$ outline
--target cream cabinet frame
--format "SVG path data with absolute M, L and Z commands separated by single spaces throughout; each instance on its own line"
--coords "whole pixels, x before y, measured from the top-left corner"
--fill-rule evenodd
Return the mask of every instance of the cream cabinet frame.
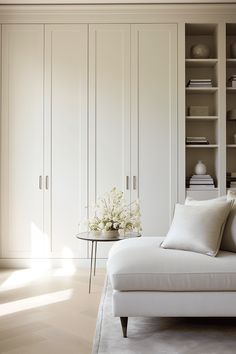
M 25 106 L 29 108 L 33 105 L 32 92 L 29 88 L 29 81 L 23 81 L 22 97 L 14 104 L 23 122 L 28 116 L 29 126 L 38 115 L 45 117 L 39 125 L 41 147 L 35 158 L 33 150 L 29 150 L 26 155 L 23 150 L 14 150 L 18 156 L 33 155 L 32 161 L 36 171 L 33 184 L 38 188 L 40 175 L 45 187 L 45 180 L 48 175 L 49 190 L 45 190 L 42 197 L 37 195 L 34 200 L 39 197 L 41 216 L 37 224 L 42 225 L 43 236 L 58 231 L 53 227 L 51 203 L 53 199 L 57 203 L 58 190 L 62 191 L 64 183 L 63 177 L 58 185 L 54 184 L 52 172 L 60 171 L 60 164 L 51 165 L 50 159 L 56 146 L 51 143 L 53 122 L 51 119 L 54 111 L 60 113 L 71 105 L 71 97 L 66 97 L 61 110 L 55 106 L 55 100 L 60 103 L 60 95 L 63 95 L 63 87 L 54 97 L 50 88 L 57 83 L 51 65 L 55 58 L 50 58 L 51 42 L 63 28 L 72 27 L 66 33 L 75 33 L 75 28 L 82 26 L 86 34 L 81 44 L 86 52 L 82 65 L 84 72 L 84 90 L 78 94 L 79 100 L 86 102 L 80 112 L 82 118 L 81 122 L 82 142 L 83 150 L 79 146 L 76 153 L 83 161 L 83 176 L 80 181 L 87 189 L 79 192 L 84 204 L 88 206 L 96 197 L 98 191 L 102 192 L 103 188 L 96 186 L 96 167 L 91 165 L 92 158 L 97 153 L 94 141 L 96 122 L 94 106 L 95 102 L 94 93 L 96 89 L 95 70 L 96 59 L 91 57 L 91 53 L 95 53 L 96 31 L 103 31 L 106 25 L 115 27 L 121 41 L 114 49 L 119 53 L 119 48 L 126 51 L 126 74 L 120 77 L 126 97 L 123 114 L 126 126 L 120 136 L 124 136 L 123 155 L 119 163 L 120 174 L 119 185 L 126 193 L 127 200 L 133 200 L 138 196 L 143 197 L 140 193 L 139 166 L 137 123 L 139 104 L 138 92 L 133 89 L 136 85 L 139 62 L 134 60 L 137 53 L 137 31 L 142 31 L 142 26 L 146 25 L 152 28 L 159 25 L 171 24 L 177 28 L 177 58 L 176 62 L 177 72 L 177 97 L 172 102 L 172 109 L 176 119 L 172 132 L 176 129 L 177 139 L 173 145 L 173 154 L 176 158 L 173 165 L 174 180 L 168 186 L 174 189 L 168 202 L 171 206 L 176 201 L 183 202 L 186 195 L 185 181 L 186 173 L 185 145 L 186 127 L 185 76 L 185 24 L 212 24 L 218 27 L 218 130 L 217 143 L 218 147 L 217 164 L 218 190 L 213 193 L 192 192 L 193 197 L 203 199 L 225 194 L 226 150 L 230 149 L 231 156 L 235 148 L 226 146 L 226 57 L 227 24 L 235 24 L 236 4 L 157 4 L 142 4 L 112 5 L 49 5 L 1 6 L 0 19 L 2 30 L 2 68 L 9 66 L 4 41 L 4 29 L 20 26 L 36 33 L 37 40 L 34 44 L 31 39 L 31 53 L 23 64 L 22 74 L 31 67 L 30 60 L 38 53 L 36 61 L 40 76 L 30 76 L 30 80 L 34 80 L 38 92 L 33 98 L 38 101 L 39 110 L 24 114 Z M 7 200 L 11 181 L 8 177 L 8 147 L 7 139 L 12 137 L 8 135 L 8 127 L 11 121 L 5 118 L 8 114 L 8 95 L 12 93 L 7 84 L 10 71 L 4 70 L 1 74 L 2 89 L 1 94 L 1 186 L 1 257 L 25 258 L 29 259 L 30 242 L 21 237 L 15 242 L 6 236 L 9 219 Z M 22 167 L 27 177 L 23 182 L 15 176 L 16 182 L 22 184 L 19 190 L 23 192 L 32 176 L 26 171 L 29 167 L 21 157 L 22 165 L 15 165 L 16 169 Z M 61 257 L 61 249 L 56 247 L 54 253 L 55 236 L 46 243 L 49 257 Z M 72 253 L 65 251 L 65 258 L 88 257 L 88 250 L 86 246 L 81 252 L 76 249 Z M 87 209 L 81 208 L 76 217 L 74 213 L 73 220 L 87 216 Z M 54 143 L 61 140 L 63 135 L 58 132 L 54 137 Z M 73 146 L 74 136 L 67 135 L 69 146 Z M 62 210 L 59 206 L 54 212 L 54 217 L 58 217 Z M 59 146 L 58 156 L 66 151 L 65 146 Z M 56 65 L 60 68 L 64 60 L 62 55 Z M 132 189 L 135 183 L 136 190 L 126 190 L 126 181 Z M 80 55 L 77 47 L 75 58 L 80 62 Z M 17 69 L 19 62 L 9 62 Z M 72 118 L 76 110 L 76 104 L 72 107 Z M 130 69 L 128 64 L 129 60 L 135 63 Z M 62 243 L 66 243 L 68 238 L 61 237 Z M 13 122 L 17 114 L 11 111 Z M 102 251 L 100 257 L 106 257 L 106 251 Z M 121 40 L 121 33 L 125 33 L 126 38 Z M 70 69 L 65 67 L 65 71 L 69 76 Z M 13 241 L 15 245 L 12 250 L 9 246 Z M 58 68 L 58 75 L 62 79 L 62 73 Z M 68 58 L 68 63 L 73 63 L 73 58 Z M 61 176 L 67 176 L 65 171 L 61 171 Z M 50 189 L 52 181 L 55 193 Z M 77 245 L 66 244 L 74 249 Z M 29 193 L 29 200 L 35 194 Z M 164 189 L 160 197 L 164 199 Z M 28 99 L 23 95 L 28 92 Z M 54 104 L 53 111 L 49 108 Z M 38 137 L 31 142 L 37 142 Z M 87 42 L 90 34 L 90 43 Z M 98 113 L 104 114 L 104 110 Z M 122 31 L 117 30 L 122 27 Z
M 1 251 L 4 258 L 87 258 L 87 246 L 74 237 L 79 230 L 79 224 L 87 215 L 87 66 L 87 25 L 78 24 L 74 25 L 3 25 L 2 68 L 2 93 L 1 141 Z

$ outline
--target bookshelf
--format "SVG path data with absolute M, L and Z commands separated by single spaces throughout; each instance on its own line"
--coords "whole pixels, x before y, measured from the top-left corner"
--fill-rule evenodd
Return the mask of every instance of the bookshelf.
M 236 75 L 236 51 L 232 52 L 232 46 L 236 41 L 236 23 L 230 23 L 226 25 L 226 172 L 229 173 L 236 172 L 236 110 L 236 79 L 235 82 L 235 87 L 231 87 L 234 85 L 230 79 L 234 75 Z M 229 183 L 226 187 L 230 188 Z
M 195 144 L 191 145 L 186 145 L 186 177 L 189 178 L 193 175 L 195 166 L 200 159 L 207 167 L 207 173 L 213 177 L 215 183 L 215 187 L 206 191 L 203 185 L 202 190 L 187 189 L 187 194 L 195 197 L 195 193 L 202 197 L 205 192 L 209 196 L 214 197 L 218 192 L 219 141 L 219 135 L 218 133 L 219 125 L 218 88 L 219 84 L 218 45 L 218 28 L 216 24 L 208 24 L 200 23 L 194 24 L 190 23 L 185 25 L 185 98 L 186 112 L 185 127 L 186 137 L 205 137 L 210 144 L 204 145 Z M 209 51 L 208 56 L 204 58 L 194 57 L 193 49 L 200 44 L 208 47 Z M 195 108 L 204 107 L 208 109 L 204 114 L 194 114 Z M 199 87 L 191 87 L 191 81 L 200 81 Z M 205 79 L 210 81 L 210 88 L 201 84 Z

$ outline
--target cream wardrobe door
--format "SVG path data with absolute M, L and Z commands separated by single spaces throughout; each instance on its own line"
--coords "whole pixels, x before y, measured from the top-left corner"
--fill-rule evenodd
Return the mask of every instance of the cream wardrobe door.
M 142 216 L 143 234 L 149 236 L 165 235 L 168 230 L 177 196 L 177 28 L 175 24 L 132 25 L 132 47 L 131 51 L 132 71 L 132 149 L 132 199 L 140 198 Z
M 89 159 L 90 181 L 90 204 L 97 200 L 95 199 L 104 194 L 114 187 L 124 191 L 126 199 L 129 201 L 130 195 L 129 183 L 130 169 L 130 25 L 102 24 L 90 25 L 89 36 L 89 103 L 89 113 L 90 139 L 89 143 L 90 149 Z M 111 247 L 106 244 L 99 245 L 98 254 L 101 258 L 107 256 L 107 250 Z
M 42 25 L 2 25 L 2 106 L 1 129 L 1 221 L 2 257 L 31 257 L 44 256 L 47 252 L 48 241 L 43 232 L 43 193 L 42 186 L 43 164 L 43 53 L 44 45 L 43 41 L 44 35 Z
M 52 256 L 62 258 L 87 257 L 87 247 L 86 243 L 78 241 L 75 236 L 79 229 L 78 224 L 86 217 L 87 195 L 87 25 L 75 25 L 65 24 L 63 25 L 46 25 L 45 62 L 46 75 L 45 80 L 46 85 L 45 120 L 45 144 L 46 148 L 45 159 L 45 228 L 51 243 Z

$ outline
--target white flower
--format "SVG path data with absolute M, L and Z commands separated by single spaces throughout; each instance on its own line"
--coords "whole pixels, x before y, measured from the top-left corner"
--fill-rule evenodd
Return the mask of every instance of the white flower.
M 107 222 L 105 226 L 105 230 L 107 231 L 111 229 L 112 225 L 112 223 L 111 222 Z
M 98 224 L 99 229 L 102 230 L 103 230 L 105 225 L 103 224 L 105 223 L 101 222 Z
M 119 223 L 115 222 L 113 225 L 114 230 L 115 229 L 118 229 L 119 227 Z
M 96 216 L 88 220 L 89 229 L 92 230 L 107 230 L 105 231 L 123 229 L 124 231 L 131 230 L 141 231 L 140 212 L 139 201 L 134 202 L 129 205 L 126 204 L 123 198 L 123 192 L 119 191 L 115 186 L 109 193 L 106 193 L 104 197 L 98 199 L 97 203 L 94 208 L 94 213 Z

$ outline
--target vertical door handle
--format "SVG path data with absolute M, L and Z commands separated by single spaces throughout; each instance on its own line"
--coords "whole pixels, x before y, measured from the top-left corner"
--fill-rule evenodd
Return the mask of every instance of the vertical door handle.
M 136 176 L 133 176 L 133 190 L 136 190 L 137 186 L 136 182 L 137 180 Z
M 39 179 L 39 189 L 42 190 L 42 177 L 40 174 Z
M 129 176 L 126 176 L 126 190 L 129 190 Z
M 45 185 L 47 191 L 49 188 L 49 176 L 47 175 L 45 179 Z

